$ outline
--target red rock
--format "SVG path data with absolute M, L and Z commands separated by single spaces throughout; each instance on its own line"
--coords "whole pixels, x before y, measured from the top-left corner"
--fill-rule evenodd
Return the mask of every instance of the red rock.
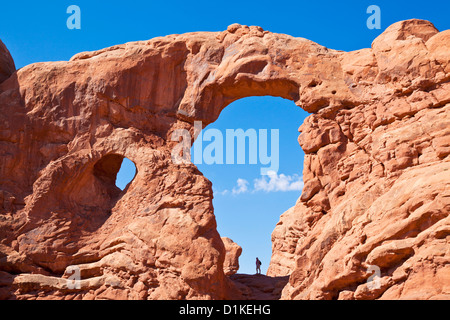
M 237 244 L 231 240 L 232 239 L 225 237 L 221 238 L 225 246 L 226 253 L 223 268 L 225 275 L 229 276 L 235 274 L 239 269 L 239 256 L 240 256 L 242 252 L 242 248 Z
M 279 300 L 281 296 L 282 289 L 286 284 L 288 280 L 289 276 L 279 277 L 271 277 L 260 274 L 251 275 L 243 274 L 236 274 L 229 276 L 235 286 L 240 291 L 240 295 L 236 297 L 242 300 Z
M 9 51 L 2 41 L 0 39 L 0 83 L 2 82 L 11 76 L 15 71 L 15 65 L 12 57 Z
M 258 27 L 235 24 L 222 32 L 202 32 L 156 38 L 148 41 L 134 42 L 76 55 L 70 61 L 38 63 L 14 71 L 14 65 L 6 48 L 0 46 L 0 215 L 0 298 L 5 299 L 221 299 L 264 297 L 290 299 L 449 299 L 450 175 L 450 101 L 448 81 L 450 74 L 449 32 L 437 32 L 430 22 L 410 20 L 394 24 L 374 41 L 371 48 L 350 52 L 335 51 L 305 39 L 265 31 Z M 239 98 L 263 95 L 279 96 L 293 101 L 311 114 L 302 125 L 299 143 L 306 153 L 303 176 L 305 183 L 303 194 L 295 206 L 282 215 L 272 235 L 273 253 L 267 277 L 259 279 L 234 274 L 231 280 L 225 273 L 235 272 L 238 248 L 229 251 L 217 231 L 212 202 L 212 185 L 192 163 L 175 164 L 170 154 L 177 142 L 170 139 L 175 129 L 193 130 L 193 121 L 200 120 L 206 125 L 216 120 L 223 108 Z M 137 175 L 124 192 L 115 187 L 114 180 L 124 156 L 136 163 Z M 81 289 L 67 289 L 68 268 L 77 265 L 81 274 Z M 380 286 L 371 290 L 369 267 L 375 264 L 380 268 Z M 274 280 L 278 290 L 268 290 Z M 288 284 L 277 280 L 289 276 Z

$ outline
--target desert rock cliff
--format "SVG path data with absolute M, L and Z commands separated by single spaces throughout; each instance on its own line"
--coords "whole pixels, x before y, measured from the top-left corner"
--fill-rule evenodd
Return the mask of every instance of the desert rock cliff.
M 78 53 L 70 61 L 35 63 L 15 71 L 14 63 L 6 47 L 0 43 L 0 299 L 226 299 L 243 297 L 239 288 L 224 272 L 224 265 L 233 274 L 235 262 L 226 259 L 226 246 L 217 231 L 212 202 L 212 185 L 192 163 L 175 164 L 170 153 L 176 143 L 171 138 L 175 129 L 193 130 L 194 121 L 201 120 L 204 126 L 216 120 L 222 109 L 232 102 L 243 97 L 269 95 L 290 99 L 311 114 L 300 127 L 299 145 L 306 153 L 303 176 L 305 186 L 297 204 L 282 215 L 272 235 L 273 253 L 268 275 L 281 278 L 290 275 L 288 284 L 279 290 L 283 299 L 380 299 L 412 298 L 425 299 L 450 298 L 450 30 L 439 32 L 429 21 L 409 20 L 393 24 L 366 49 L 350 52 L 332 50 L 308 40 L 269 32 L 254 26 L 231 25 L 224 32 L 197 32 L 123 44 L 93 52 Z M 136 163 L 137 175 L 123 192 L 114 185 L 115 178 L 124 156 Z M 81 272 L 81 288 L 67 288 L 73 265 Z M 371 270 L 378 270 L 380 277 L 371 282 Z

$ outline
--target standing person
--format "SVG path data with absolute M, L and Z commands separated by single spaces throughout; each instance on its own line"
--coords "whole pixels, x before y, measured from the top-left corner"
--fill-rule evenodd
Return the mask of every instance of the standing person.
M 262 263 L 258 258 L 257 256 L 256 261 L 256 272 L 257 274 L 261 274 L 261 269 L 260 267 Z

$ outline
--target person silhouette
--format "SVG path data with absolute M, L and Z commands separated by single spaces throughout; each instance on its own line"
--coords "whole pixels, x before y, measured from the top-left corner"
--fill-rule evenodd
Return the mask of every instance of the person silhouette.
M 260 268 L 262 263 L 258 258 L 257 256 L 256 258 L 256 274 L 261 274 L 261 268 Z

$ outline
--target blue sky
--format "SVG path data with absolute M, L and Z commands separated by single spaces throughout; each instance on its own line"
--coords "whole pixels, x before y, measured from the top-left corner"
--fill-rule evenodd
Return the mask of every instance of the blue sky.
M 445 0 L 411 1 L 369 1 L 361 0 L 332 2 L 318 1 L 231 1 L 223 2 L 201 1 L 100 1 L 71 0 L 67 1 L 10 1 L 2 3 L 0 14 L 0 38 L 10 50 L 17 68 L 36 62 L 66 60 L 78 52 L 95 50 L 117 44 L 171 34 L 198 31 L 223 31 L 231 24 L 259 25 L 266 30 L 306 38 L 333 49 L 349 51 L 370 47 L 372 41 L 389 25 L 400 20 L 415 18 L 430 20 L 441 31 L 450 28 L 450 1 Z M 260 165 L 198 165 L 199 169 L 212 181 L 215 193 L 214 204 L 220 235 L 229 237 L 244 248 L 240 261 L 242 273 L 254 273 L 254 260 L 257 255 L 263 262 L 262 268 L 263 274 L 269 265 L 271 250 L 270 236 L 281 214 L 295 203 L 301 192 L 295 182 L 301 179 L 303 154 L 297 142 L 298 128 L 307 114 L 290 101 L 272 97 L 251 97 L 234 102 L 224 110 L 218 120 L 207 127 L 222 130 L 239 128 L 278 129 L 280 136 L 280 165 L 277 176 L 271 181 L 267 178 L 263 181 L 259 172 Z M 74 4 L 81 8 L 81 30 L 70 30 L 66 27 L 67 7 Z M 366 13 L 367 6 L 375 4 L 381 8 L 381 30 L 366 28 L 366 21 L 370 15 Z M 124 175 L 134 175 L 132 166 L 125 166 Z M 281 187 L 280 182 L 288 183 L 293 188 Z M 120 173 L 119 182 L 124 179 Z
M 240 260 L 240 273 L 255 273 L 255 258 L 258 257 L 263 263 L 261 267 L 263 273 L 267 270 L 271 255 L 271 234 L 282 213 L 294 205 L 301 193 L 302 182 L 303 160 L 304 154 L 297 141 L 299 133 L 298 128 L 308 114 L 291 101 L 276 97 L 250 97 L 236 101 L 225 108 L 217 120 L 205 128 L 204 131 L 214 128 L 220 130 L 226 141 L 226 129 L 254 129 L 258 131 L 263 129 L 279 131 L 279 168 L 276 176 L 262 177 L 260 169 L 267 166 L 260 163 L 259 158 L 256 165 L 248 164 L 248 145 L 246 149 L 246 164 L 205 164 L 197 165 L 200 170 L 213 184 L 214 198 L 213 202 L 219 233 L 230 238 L 241 246 L 243 250 Z M 203 141 L 203 149 L 211 142 Z M 235 158 L 239 150 L 235 144 Z M 268 138 L 270 151 L 270 138 Z

